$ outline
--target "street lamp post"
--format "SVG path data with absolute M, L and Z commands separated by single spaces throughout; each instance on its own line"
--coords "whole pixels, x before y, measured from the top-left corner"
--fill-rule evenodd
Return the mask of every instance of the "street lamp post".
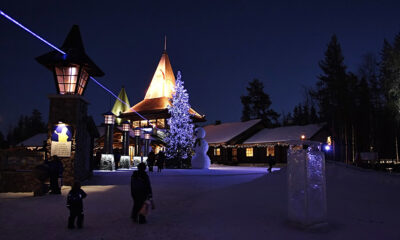
M 115 116 L 112 112 L 108 112 L 103 114 L 104 116 L 104 121 L 106 129 L 104 139 L 104 144 L 103 153 L 101 159 L 101 169 L 104 170 L 115 170 L 114 160 L 113 149 L 113 129 L 115 121 Z
M 145 142 L 145 151 L 144 156 L 146 156 L 147 158 L 149 151 L 149 146 L 150 138 L 150 134 L 151 133 L 147 132 L 144 134 Z
M 88 106 L 88 101 L 83 97 L 88 84 L 90 80 L 89 76 L 96 77 L 100 77 L 105 74 L 86 54 L 78 25 L 74 25 L 65 40 L 61 47 L 62 53 L 55 50 L 42 55 L 36 58 L 37 61 L 48 69 L 53 73 L 55 84 L 56 94 L 49 96 L 50 103 L 48 123 L 48 132 L 47 145 L 52 156 L 56 155 L 60 157 L 64 168 L 63 175 L 63 182 L 67 185 L 71 185 L 77 180 L 81 181 L 89 177 L 94 166 L 92 145 L 94 140 L 98 133 L 88 129 L 95 129 L 95 125 L 91 117 L 89 117 L 87 112 Z M 66 140 L 60 141 L 58 137 L 53 138 L 53 134 L 60 120 L 69 126 L 69 136 Z M 65 132 L 57 132 L 62 134 L 65 135 Z
M 123 148 L 120 163 L 121 161 L 121 167 L 124 168 L 130 168 L 130 164 L 129 149 L 129 137 L 130 123 L 127 121 L 126 121 L 122 123 L 123 137 Z

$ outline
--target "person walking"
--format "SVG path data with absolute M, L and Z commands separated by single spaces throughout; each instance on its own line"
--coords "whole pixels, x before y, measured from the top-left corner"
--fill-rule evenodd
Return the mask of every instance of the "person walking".
M 153 168 L 155 161 L 155 154 L 153 149 L 148 153 L 148 157 L 147 162 L 149 168 L 149 172 L 153 172 Z
M 273 157 L 270 155 L 267 156 L 269 166 L 268 171 L 269 172 L 271 173 L 272 172 L 272 168 L 274 164 L 275 166 L 275 162 L 274 157 Z
M 161 172 L 164 166 L 165 160 L 165 155 L 163 151 L 160 151 L 158 154 L 157 164 L 158 168 L 158 172 Z
M 71 229 L 75 228 L 75 218 L 77 218 L 77 227 L 82 229 L 83 225 L 83 221 L 84 217 L 83 210 L 83 200 L 87 195 L 81 188 L 81 183 L 77 181 L 73 184 L 72 188 L 68 194 L 67 199 L 67 207 L 70 211 L 70 215 L 68 219 L 68 228 Z
M 138 170 L 134 171 L 131 177 L 131 193 L 134 203 L 132 210 L 131 217 L 134 222 L 139 222 L 140 225 L 146 223 L 146 217 L 142 214 L 139 213 L 139 212 L 145 203 L 146 199 L 152 201 L 152 190 L 150 181 L 149 177 L 146 172 L 146 163 L 138 163 Z

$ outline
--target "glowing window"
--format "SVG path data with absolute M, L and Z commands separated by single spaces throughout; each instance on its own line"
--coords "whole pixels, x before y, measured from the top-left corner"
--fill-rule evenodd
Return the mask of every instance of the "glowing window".
M 267 150 L 266 153 L 267 156 L 275 156 L 275 150 L 274 146 L 268 146 L 266 150 Z
M 164 119 L 157 119 L 157 127 L 160 128 L 165 128 L 165 123 Z
M 253 148 L 246 148 L 246 157 L 253 157 Z
M 147 120 L 144 120 L 140 121 L 141 128 L 142 127 L 147 127 L 148 125 L 148 121 Z
M 215 148 L 214 151 L 214 155 L 216 156 L 220 156 L 221 155 L 220 148 Z
M 156 119 L 153 119 L 149 120 L 149 122 L 150 126 L 155 127 L 156 125 Z
M 74 94 L 75 92 L 78 78 L 79 70 L 79 66 L 77 65 L 72 65 L 74 66 L 62 67 L 55 67 L 58 84 L 60 90 L 60 94 Z M 82 83 L 82 87 L 85 84 L 88 76 L 85 71 L 85 75 L 83 80 L 81 76 L 80 82 L 81 81 Z M 79 94 L 83 93 L 83 88 L 79 91 L 80 93 Z
M 133 121 L 132 123 L 132 127 L 133 129 L 139 127 L 139 121 Z
M 235 148 L 233 149 L 232 150 L 232 155 L 236 157 L 237 155 L 237 149 Z

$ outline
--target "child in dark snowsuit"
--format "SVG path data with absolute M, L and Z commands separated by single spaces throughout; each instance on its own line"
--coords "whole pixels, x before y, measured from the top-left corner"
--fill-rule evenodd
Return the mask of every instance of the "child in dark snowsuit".
M 68 219 L 68 227 L 69 229 L 73 229 L 75 224 L 75 218 L 77 218 L 77 224 L 78 228 L 82 228 L 83 226 L 83 220 L 84 216 L 83 211 L 83 203 L 82 199 L 86 197 L 88 195 L 81 189 L 81 185 L 80 182 L 75 182 L 72 187 L 67 197 L 67 207 L 70 211 L 70 215 Z

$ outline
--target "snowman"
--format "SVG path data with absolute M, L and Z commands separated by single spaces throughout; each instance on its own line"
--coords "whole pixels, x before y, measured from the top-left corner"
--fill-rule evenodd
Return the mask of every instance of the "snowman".
M 195 154 L 191 160 L 191 164 L 193 169 L 209 169 L 210 165 L 210 159 L 207 154 L 208 148 L 209 147 L 207 142 L 204 138 L 206 134 L 205 130 L 203 128 L 199 127 L 195 129 L 195 133 L 196 139 L 194 144 L 194 148 Z

